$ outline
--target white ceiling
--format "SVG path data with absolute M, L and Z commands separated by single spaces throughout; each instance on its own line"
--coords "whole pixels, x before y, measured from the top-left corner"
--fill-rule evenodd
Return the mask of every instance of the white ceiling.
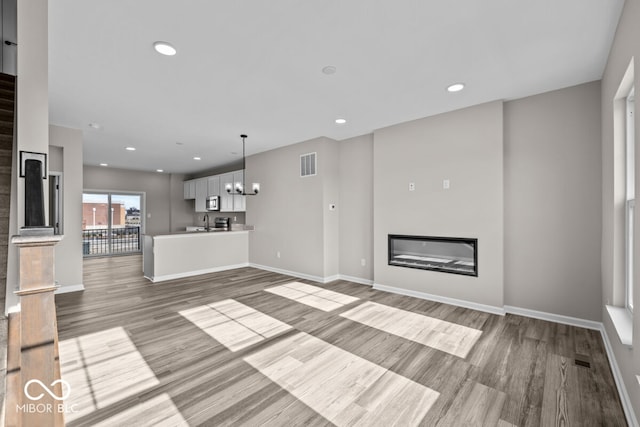
M 338 140 L 368 133 L 382 127 L 498 99 L 512 99 L 600 79 L 624 0 L 438 0 L 266 0 L 132 0 L 49 0 L 49 50 L 50 122 L 84 130 L 84 164 L 153 171 L 160 167 L 167 173 L 192 173 L 240 160 L 242 148 L 240 134 L 247 133 L 247 155 L 325 135 Z M 157 54 L 151 45 L 160 39 L 175 45 L 179 53 L 171 58 Z M 453 82 L 466 82 L 466 89 L 453 95 L 444 89 Z M 338 68 L 334 75 L 324 75 L 321 70 L 329 64 Z M 333 123 L 339 116 L 349 120 L 344 126 Z M 88 123 L 99 123 L 102 127 L 96 131 Z M 126 145 L 138 148 L 133 152 L 125 151 Z

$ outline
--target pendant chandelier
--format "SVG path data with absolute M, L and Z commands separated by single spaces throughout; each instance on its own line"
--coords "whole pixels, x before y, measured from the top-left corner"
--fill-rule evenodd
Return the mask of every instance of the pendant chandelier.
M 243 139 L 242 140 L 243 147 L 242 182 L 228 183 L 225 184 L 225 189 L 228 194 L 232 194 L 232 193 L 245 196 L 249 196 L 258 195 L 260 188 L 260 183 L 252 183 L 252 193 L 247 193 L 244 191 L 245 173 L 246 164 L 245 153 L 245 140 L 247 137 L 247 135 L 243 134 L 239 136 Z

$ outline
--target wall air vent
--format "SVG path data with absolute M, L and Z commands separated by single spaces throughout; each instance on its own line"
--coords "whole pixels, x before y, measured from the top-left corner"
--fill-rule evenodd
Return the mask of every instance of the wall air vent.
M 300 177 L 315 176 L 316 174 L 317 167 L 316 160 L 317 156 L 315 151 L 312 153 L 304 154 L 300 156 Z

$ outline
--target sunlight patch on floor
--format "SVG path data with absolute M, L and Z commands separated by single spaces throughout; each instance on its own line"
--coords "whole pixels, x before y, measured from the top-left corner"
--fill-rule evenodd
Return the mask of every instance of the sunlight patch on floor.
M 482 334 L 483 331 L 423 315 L 372 302 L 366 302 L 356 307 L 339 315 L 341 316 L 379 330 L 461 357 L 465 358 Z
M 295 301 L 327 312 L 340 308 L 346 305 L 359 300 L 359 298 L 354 297 L 315 286 L 306 284 L 299 282 L 292 282 L 283 285 L 265 289 L 266 291 Z
M 232 299 L 222 301 L 185 310 L 178 312 L 184 317 L 230 350 L 235 352 L 291 329 L 291 326 Z
M 139 403 L 118 414 L 93 425 L 95 427 L 132 426 L 157 426 L 186 427 L 189 425 L 175 405 L 168 394 L 165 393 L 148 400 Z
M 408 425 L 417 425 L 429 410 L 440 394 L 431 389 L 310 335 L 301 332 L 277 342 L 244 358 L 249 364 L 325 418 L 338 426 Z
M 117 327 L 103 331 L 61 341 L 59 345 L 61 377 L 70 384 L 71 391 L 68 399 L 64 400 L 67 407 L 72 407 L 77 411 L 65 413 L 66 422 L 83 417 L 97 410 L 134 396 L 159 384 L 158 380 L 123 328 Z

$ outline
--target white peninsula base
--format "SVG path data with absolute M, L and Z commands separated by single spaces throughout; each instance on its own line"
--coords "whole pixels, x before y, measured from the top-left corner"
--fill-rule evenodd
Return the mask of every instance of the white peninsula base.
M 223 232 L 204 232 L 163 235 L 144 235 L 143 268 L 145 278 L 155 283 L 175 279 L 248 266 L 248 231 L 227 231 Z

